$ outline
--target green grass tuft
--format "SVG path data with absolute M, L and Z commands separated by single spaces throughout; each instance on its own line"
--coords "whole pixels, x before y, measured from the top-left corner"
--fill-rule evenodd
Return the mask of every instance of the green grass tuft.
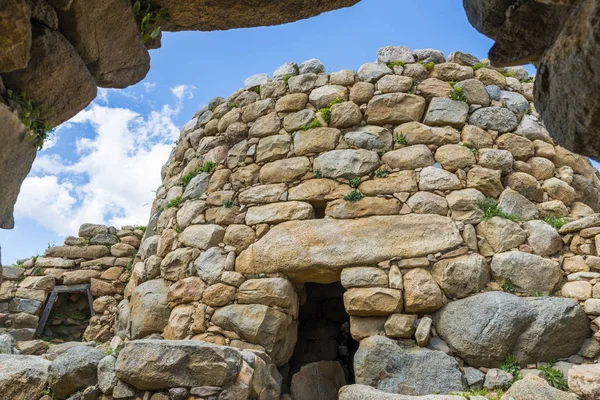
M 450 99 L 453 100 L 458 101 L 467 102 L 467 99 L 464 93 L 463 88 L 459 87 L 453 87 L 453 91 L 450 95 Z
M 231 200 L 226 200 L 225 202 L 224 200 L 223 207 L 227 208 L 231 208 L 236 204 Z
M 393 140 L 395 144 L 406 145 L 407 143 L 407 141 L 405 137 L 405 136 L 400 135 L 402 136 L 394 136 Z
M 472 68 L 473 68 L 474 71 L 476 71 L 482 68 L 486 68 L 486 65 L 482 63 L 478 62 L 479 63 L 475 63 Z
M 41 104 L 35 104 L 27 95 L 26 91 L 18 91 L 7 89 L 5 95 L 9 106 L 16 109 L 20 120 L 33 134 L 33 140 L 38 150 L 42 149 L 45 142 L 50 134 L 54 131 L 54 127 L 49 124 L 46 120 L 47 111 L 45 105 Z M 4 102 L 1 96 L 0 102 Z
M 518 217 L 507 213 L 501 210 L 496 199 L 488 197 L 478 203 L 480 209 L 484 212 L 483 221 L 487 220 L 493 217 L 501 217 L 510 220 L 514 222 L 518 221 Z
M 347 201 L 352 201 L 352 202 L 361 200 L 363 196 L 362 196 L 361 192 L 357 190 L 354 190 L 342 198 Z
M 200 167 L 199 172 L 211 173 L 216 167 L 216 165 L 214 162 L 210 161 L 206 161 L 202 167 Z
M 538 368 L 544 373 L 545 378 L 551 386 L 561 390 L 568 390 L 568 384 L 563 372 L 555 368 L 554 369 L 555 362 L 551 362 L 546 366 L 542 366 Z
M 151 39 L 157 38 L 161 31 L 161 27 L 157 25 L 159 22 L 168 18 L 169 14 L 166 9 L 158 10 L 151 10 L 151 5 L 149 4 L 144 8 L 139 0 L 133 4 L 134 17 L 139 27 L 142 38 L 144 43 Z
M 388 176 L 389 174 L 389 172 L 387 170 L 383 169 L 377 169 L 374 173 L 375 176 L 379 178 L 383 178 Z
M 307 130 L 320 127 L 321 125 L 317 118 L 315 117 L 311 122 L 303 126 L 302 125 L 302 130 L 306 131 Z
M 183 202 L 181 196 L 177 196 L 177 197 L 171 200 L 167 205 L 167 209 L 175 207 L 176 208 L 178 208 Z
M 428 71 L 432 70 L 435 65 L 435 63 L 433 62 L 429 62 L 425 64 L 424 65 L 425 69 Z
M 557 230 L 558 230 L 563 226 L 569 222 L 569 221 L 564 218 L 556 217 L 546 217 L 544 220 L 545 222 L 553 227 Z
M 500 369 L 513 375 L 513 382 L 514 382 L 522 378 L 521 370 L 518 359 L 512 354 L 508 354 L 506 358 L 500 365 Z
M 357 176 L 358 177 L 354 177 L 349 180 L 350 186 L 353 188 L 357 188 L 361 183 L 361 178 Z
M 316 169 L 314 172 L 315 177 L 317 178 L 321 178 L 322 176 L 321 170 L 320 169 Z
M 395 68 L 393 67 L 399 66 L 403 67 L 407 64 L 405 63 L 407 62 L 398 60 L 398 61 L 387 62 L 389 63 L 385 64 L 392 70 Z

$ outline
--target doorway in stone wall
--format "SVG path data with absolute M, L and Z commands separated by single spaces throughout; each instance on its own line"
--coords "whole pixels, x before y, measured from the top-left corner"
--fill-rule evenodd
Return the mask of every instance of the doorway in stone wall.
M 81 341 L 90 319 L 93 314 L 93 300 L 91 296 L 89 284 L 67 286 L 57 285 L 51 293 L 47 300 L 41 316 L 36 334 L 41 338 L 48 341 Z
M 300 303 L 298 321 L 298 339 L 292 356 L 288 364 L 281 368 L 284 379 L 284 392 L 291 393 L 294 399 L 304 400 L 318 395 L 322 400 L 337 399 L 337 391 L 336 386 L 342 383 L 349 384 L 354 383 L 353 358 L 359 343 L 351 338 L 349 316 L 344 308 L 343 297 L 345 290 L 339 281 L 330 284 L 306 283 L 303 290 L 299 295 Z M 303 366 L 307 366 L 306 370 L 300 371 Z

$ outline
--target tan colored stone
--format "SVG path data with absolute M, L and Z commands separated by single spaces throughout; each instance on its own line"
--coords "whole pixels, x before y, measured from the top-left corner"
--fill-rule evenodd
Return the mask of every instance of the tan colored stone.
M 417 88 L 420 95 L 429 101 L 433 98 L 437 97 L 448 98 L 453 91 L 452 87 L 449 83 L 439 79 L 435 78 L 429 78 L 419 83 Z
M 293 200 L 306 201 L 313 203 L 320 203 L 331 200 L 342 198 L 352 190 L 349 186 L 330 179 L 312 179 L 301 183 L 297 186 L 290 188 L 289 193 L 288 200 L 293 201 Z
M 235 296 L 236 288 L 232 286 L 221 283 L 217 283 L 210 286 L 205 289 L 202 298 L 202 302 L 207 305 L 213 307 L 219 307 L 224 306 L 234 301 Z
M 414 171 L 406 170 L 392 173 L 385 177 L 381 178 L 376 177 L 371 180 L 364 181 L 360 184 L 359 189 L 364 196 L 373 196 L 385 194 L 392 194 L 402 192 L 414 192 L 418 190 L 416 179 L 416 174 Z
M 363 115 L 358 105 L 352 102 L 342 102 L 344 103 L 335 104 L 331 107 L 331 111 L 329 125 L 336 128 L 349 128 L 360 124 Z
M 546 180 L 542 185 L 542 189 L 553 199 L 562 201 L 565 205 L 569 206 L 575 201 L 577 194 L 573 188 L 563 181 L 556 178 L 552 177 Z
M 407 314 L 391 314 L 387 319 L 385 323 L 385 333 L 388 337 L 409 339 L 412 338 L 415 331 L 415 324 L 417 319 L 417 315 Z
M 398 290 L 376 287 L 374 288 L 353 288 L 344 293 L 344 305 L 349 315 L 356 316 L 386 316 L 402 310 L 402 292 Z
M 110 251 L 113 256 L 118 257 L 126 257 L 135 255 L 136 251 L 136 249 L 132 246 L 125 243 L 118 243 L 111 246 L 111 250 Z
M 565 272 L 569 273 L 584 272 L 588 272 L 590 269 L 584 258 L 580 254 L 575 256 L 565 258 L 562 267 Z
M 310 170 L 311 166 L 310 161 L 305 157 L 296 157 L 287 159 L 274 161 L 266 164 L 260 169 L 259 179 L 262 184 L 286 182 L 291 182 L 300 178 L 306 174 Z
M 314 153 L 318 153 L 335 149 L 339 141 L 341 133 L 338 129 L 332 128 L 314 128 L 306 131 L 298 131 L 293 135 L 294 145 L 294 153 L 299 156 Z
M 51 257 L 55 257 L 75 259 L 81 258 L 90 259 L 97 259 L 109 255 L 110 251 L 107 247 L 99 245 L 91 245 L 89 246 L 64 246 L 52 247 L 46 250 L 46 256 Z
M 226 230 L 223 241 L 227 245 L 235 247 L 236 251 L 240 252 L 248 247 L 256 241 L 256 235 L 254 230 L 246 225 L 241 225 L 236 224 L 232 225 L 229 225 Z
M 188 336 L 193 319 L 194 312 L 195 310 L 193 305 L 182 305 L 174 308 L 170 314 L 168 323 L 164 330 L 163 335 L 166 340 L 180 340 L 185 338 Z
M 501 217 L 494 217 L 481 222 L 476 228 L 477 234 L 483 237 L 492 248 L 497 253 L 506 251 L 519 246 L 527 240 L 527 234 L 517 223 Z
M 501 180 L 501 171 L 476 166 L 471 168 L 467 174 L 467 187 L 477 189 L 487 197 L 498 197 L 504 189 Z
M 501 135 L 496 139 L 496 143 L 499 149 L 511 151 L 515 160 L 520 160 L 524 161 L 527 160 L 535 155 L 535 150 L 532 142 L 528 139 L 522 136 L 511 133 L 506 133 Z
M 452 172 L 469 167 L 477 163 L 475 156 L 471 150 L 464 146 L 453 144 L 447 144 L 449 145 L 444 145 L 437 149 L 435 156 L 435 160 L 441 164 L 444 168 Z
M 256 151 L 256 163 L 262 163 L 267 162 L 283 158 L 285 158 L 289 152 L 292 139 L 290 135 L 285 134 L 283 135 L 274 135 L 266 137 L 260 139 Z
M 585 281 L 577 281 L 573 282 L 568 282 L 564 284 L 561 290 L 562 297 L 576 298 L 579 300 L 586 300 L 592 297 L 592 286 L 589 282 Z
M 341 199 L 335 200 L 328 203 L 325 210 L 325 215 L 338 219 L 347 219 L 358 218 L 375 215 L 397 215 L 400 210 L 400 202 L 395 199 L 388 199 L 380 197 L 364 197 L 358 201 L 349 201 Z
M 495 85 L 503 89 L 506 87 L 506 79 L 503 74 L 493 69 L 487 68 L 481 68 L 475 71 L 475 77 L 480 81 L 486 85 Z
M 419 268 L 409 270 L 403 277 L 404 283 L 404 295 L 405 311 L 411 313 L 431 313 L 437 311 L 444 304 L 445 300 L 444 296 L 440 288 L 435 281 L 432 276 L 427 270 Z
M 350 332 L 353 339 L 359 341 L 367 337 L 379 335 L 384 333 L 384 325 L 386 321 L 386 317 L 364 317 L 350 316 Z
M 383 155 L 382 160 L 383 162 L 393 169 L 413 170 L 418 168 L 422 168 L 433 165 L 435 161 L 430 149 L 426 146 L 421 144 L 406 147 L 388 152 Z
M 246 225 L 254 225 L 264 223 L 276 224 L 282 222 L 295 220 L 310 219 L 314 218 L 314 210 L 310 203 L 294 201 L 275 203 L 258 206 L 250 207 L 246 215 Z
M 294 94 L 289 94 L 277 100 L 275 107 L 275 112 L 293 112 L 302 110 L 306 105 L 308 101 L 308 95 L 304 93 L 292 93 Z
M 569 389 L 579 395 L 591 400 L 600 397 L 600 364 L 588 364 L 586 365 L 574 365 L 568 372 L 568 381 Z
M 350 94 L 349 99 L 353 102 L 358 105 L 366 104 L 373 98 L 374 94 L 375 88 L 373 84 L 368 82 L 358 82 L 352 86 L 350 90 Z
M 265 278 L 261 279 L 249 279 L 245 281 L 240 285 L 237 299 L 239 304 L 263 304 L 269 306 L 276 306 L 286 308 L 297 307 L 295 303 L 297 300 L 292 284 L 287 279 L 281 278 Z
M 304 221 L 291 221 L 275 226 L 263 237 L 240 254 L 236 261 L 236 271 L 245 274 L 280 272 L 286 273 L 293 281 L 307 281 L 327 283 L 339 280 L 339 272 L 345 267 L 367 265 L 389 260 L 394 257 L 413 258 L 450 250 L 462 244 L 462 237 L 451 218 L 425 214 L 419 215 L 385 216 L 369 217 L 356 220 L 346 220 L 324 219 Z
M 194 247 L 203 250 L 205 250 L 211 247 L 218 245 L 224 237 L 225 231 L 223 228 L 217 225 L 194 225 L 187 228 L 179 234 L 178 239 L 182 244 L 188 247 Z
M 490 276 L 490 269 L 484 257 L 478 254 L 469 255 L 443 260 L 434 264 L 432 271 L 432 276 L 448 297 L 453 298 L 463 298 L 469 295 L 476 294 L 485 288 Z
M 90 270 L 79 270 L 77 271 L 67 272 L 63 274 L 63 285 L 72 285 L 85 283 L 89 283 L 92 278 L 100 278 L 102 274 L 102 271 Z
M 198 301 L 200 301 L 206 286 L 205 282 L 200 277 L 188 277 L 176 282 L 170 286 L 167 295 L 167 300 L 171 309 L 176 305 Z
M 430 73 L 431 77 L 446 81 L 460 81 L 473 78 L 474 73 L 472 67 L 463 66 L 456 63 L 448 62 L 436 64 L 433 68 Z
M 404 137 L 408 145 L 413 145 L 420 144 L 441 146 L 445 144 L 457 144 L 460 140 L 460 132 L 450 126 L 442 127 L 432 127 L 416 122 L 410 122 L 397 126 L 394 130 L 394 137 Z
M 461 139 L 464 144 L 471 148 L 480 149 L 487 148 L 491 148 L 493 145 L 493 140 L 491 135 L 486 131 L 476 126 L 472 125 L 465 125 L 462 130 L 461 135 Z
M 340 280 L 342 285 L 347 289 L 355 287 L 388 287 L 388 277 L 384 270 L 374 267 L 354 267 L 352 268 L 346 268 L 342 271 Z
M 370 100 L 367 107 L 368 123 L 376 125 L 391 124 L 399 124 L 414 121 L 420 121 L 423 115 L 425 108 L 425 101 L 422 97 L 410 94 L 400 93 L 391 93 L 376 96 Z

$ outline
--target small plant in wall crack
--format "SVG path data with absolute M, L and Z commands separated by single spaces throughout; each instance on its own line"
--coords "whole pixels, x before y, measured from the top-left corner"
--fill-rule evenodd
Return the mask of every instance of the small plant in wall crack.
M 450 99 L 453 100 L 458 101 L 467 102 L 467 99 L 465 95 L 462 87 L 453 86 L 453 91 L 450 95 Z
M 405 63 L 407 62 L 398 60 L 399 61 L 395 61 L 389 62 L 386 64 L 388 68 L 389 68 L 392 70 L 397 66 L 403 67 L 407 64 Z
M 349 180 L 350 186 L 353 188 L 358 188 L 358 187 L 361 183 L 361 178 L 357 176 L 358 177 L 354 177 Z
M 22 122 L 33 134 L 33 141 L 40 151 L 49 135 L 54 131 L 54 127 L 49 124 L 46 120 L 46 109 L 44 105 L 36 104 L 29 99 L 25 91 L 17 91 L 8 89 L 5 94 L 6 98 L 6 104 L 12 108 L 17 110 L 19 118 Z M 4 102 L 1 96 L 0 102 Z
M 515 222 L 519 220 L 516 216 L 509 214 L 505 212 L 500 208 L 496 199 L 488 197 L 478 203 L 479 207 L 483 211 L 484 215 L 483 214 L 482 220 L 484 221 L 496 216 L 504 218 Z
M 133 4 L 134 17 L 139 27 L 143 42 L 146 43 L 148 40 L 157 38 L 161 31 L 161 27 L 156 25 L 161 21 L 167 19 L 169 14 L 167 10 L 152 10 L 150 3 L 143 7 L 139 0 Z
M 555 362 L 550 362 L 548 365 L 539 367 L 539 368 L 544 374 L 545 379 L 547 380 L 550 385 L 558 389 L 563 390 L 568 390 L 568 384 L 565 378 L 564 373 L 556 368 L 554 368 Z
M 177 196 L 177 197 L 171 200 L 167 205 L 167 209 L 172 208 L 178 208 L 183 202 L 181 196 Z
M 315 177 L 318 178 L 322 178 L 322 174 L 320 169 L 316 169 L 314 172 Z
M 389 175 L 389 173 L 387 170 L 383 169 L 379 168 L 381 169 L 377 169 L 374 173 L 375 177 L 382 178 L 383 178 Z
M 515 289 L 510 279 L 506 279 L 502 285 L 502 289 L 504 292 L 511 293 L 515 292 Z
M 225 200 L 223 204 L 223 207 L 227 208 L 231 208 L 236 204 L 233 201 L 228 199 L 229 200 Z
M 553 227 L 558 230 L 563 226 L 569 222 L 565 218 L 555 217 L 546 217 L 544 220 L 545 222 Z
M 395 143 L 401 145 L 405 145 L 407 144 L 407 140 L 406 140 L 405 136 L 401 135 L 399 136 L 394 136 L 393 140 L 394 142 Z
M 511 374 L 513 377 L 513 382 L 518 380 L 522 378 L 521 370 L 518 359 L 512 354 L 508 354 L 506 358 L 500 365 L 500 369 Z
M 203 165 L 199 170 L 201 172 L 210 173 L 216 168 L 217 164 L 211 161 L 206 161 Z
M 343 197 L 344 200 L 353 202 L 361 200 L 362 198 L 363 197 L 361 192 L 355 189 L 348 194 Z

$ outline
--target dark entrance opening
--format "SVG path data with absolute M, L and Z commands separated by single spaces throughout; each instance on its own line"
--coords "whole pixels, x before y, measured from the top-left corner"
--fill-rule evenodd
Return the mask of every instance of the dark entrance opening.
M 62 286 L 56 286 L 50 295 L 47 301 L 41 318 L 36 333 L 40 338 L 49 341 L 57 339 L 61 341 L 81 341 L 90 319 L 93 314 L 93 300 L 91 296 L 89 283 L 80 285 Z
M 282 368 L 284 379 L 284 392 L 289 392 L 292 386 L 292 378 L 304 366 L 311 363 L 322 361 L 334 361 L 340 364 L 344 372 L 346 384 L 354 384 L 353 358 L 359 343 L 351 338 L 349 316 L 346 312 L 343 302 L 343 295 L 345 290 L 339 282 L 328 284 L 306 283 L 303 291 L 299 293 L 300 304 L 298 322 L 298 339 L 292 356 L 288 364 Z M 318 386 L 318 381 L 312 383 Z

